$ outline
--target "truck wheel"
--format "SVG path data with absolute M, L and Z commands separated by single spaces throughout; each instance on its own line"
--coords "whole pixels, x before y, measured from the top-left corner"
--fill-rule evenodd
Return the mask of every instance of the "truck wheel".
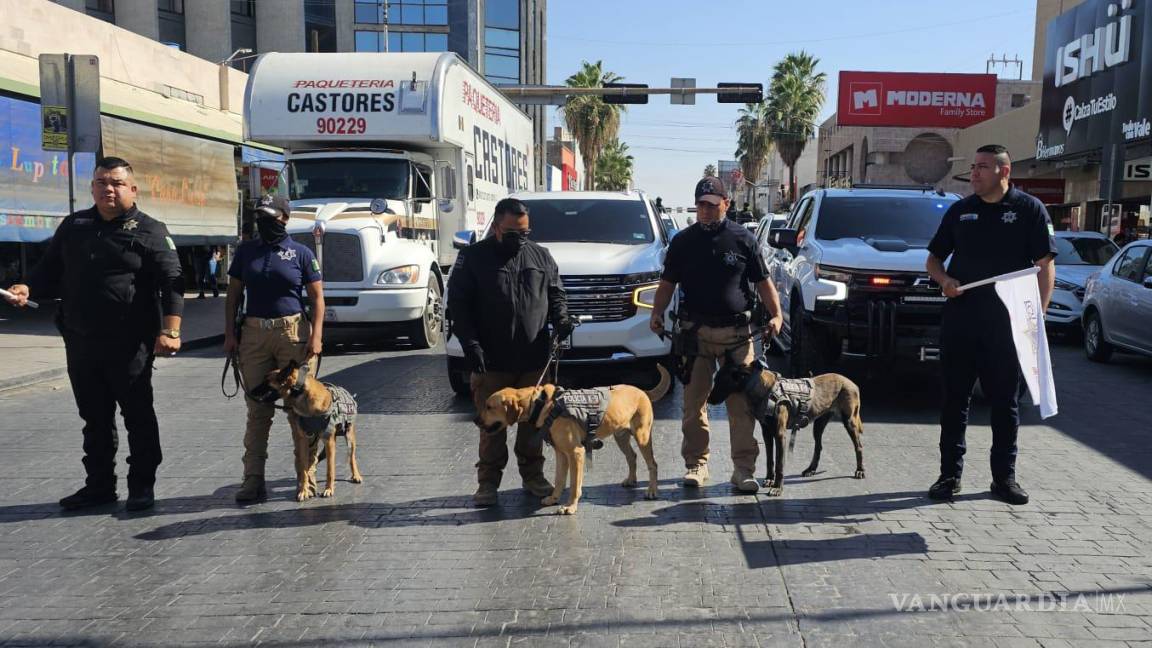
M 447 369 L 449 381 L 452 391 L 457 395 L 463 397 L 471 397 L 470 376 L 470 372 L 465 363 L 464 359 L 447 356 Z
M 804 313 L 802 308 L 795 308 L 790 317 L 791 327 L 791 344 L 789 356 L 789 369 L 794 378 L 805 378 L 822 372 L 826 364 L 824 349 L 825 342 L 824 337 L 820 329 L 811 324 L 804 321 Z
M 417 348 L 422 349 L 434 347 L 440 342 L 443 324 L 443 303 L 438 281 L 434 277 L 428 284 L 426 304 L 423 317 L 409 323 L 410 330 L 408 336 L 412 343 Z
M 1084 341 L 1084 346 L 1088 359 L 1095 362 L 1107 362 L 1110 358 L 1114 349 L 1106 340 L 1104 336 L 1102 322 L 1098 312 L 1094 310 L 1085 314 Z

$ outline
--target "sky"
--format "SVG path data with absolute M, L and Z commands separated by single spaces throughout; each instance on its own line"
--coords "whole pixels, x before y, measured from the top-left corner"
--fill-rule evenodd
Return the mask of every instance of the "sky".
M 624 77 L 624 81 L 668 88 L 672 77 L 696 77 L 698 87 L 714 86 L 721 81 L 764 83 L 766 89 L 773 65 L 789 52 L 804 50 L 820 59 L 819 69 L 828 75 L 827 98 L 818 123 L 835 112 L 836 82 L 839 70 L 984 73 L 990 56 L 1022 59 L 1024 79 L 1031 75 L 1036 0 L 966 0 L 960 3 L 937 0 L 688 0 L 548 0 L 547 82 L 559 86 L 586 61 L 603 60 L 605 68 Z M 716 104 L 714 96 L 698 96 L 696 106 L 672 106 L 668 96 L 652 96 L 649 104 L 628 106 L 619 133 L 634 157 L 634 186 L 661 197 L 666 206 L 691 205 L 693 188 L 706 165 L 721 159 L 735 159 L 737 104 Z M 1017 78 L 1016 68 L 996 70 L 1002 76 Z M 553 108 L 552 124 L 560 124 Z

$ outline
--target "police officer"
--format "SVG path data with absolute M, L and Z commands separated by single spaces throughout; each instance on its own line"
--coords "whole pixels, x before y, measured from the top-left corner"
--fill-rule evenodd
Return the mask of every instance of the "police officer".
M 1052 261 L 1057 251 L 1050 218 L 1041 202 L 1009 184 L 1011 162 L 1005 146 L 989 145 L 978 148 L 969 180 L 974 193 L 950 206 L 929 246 L 928 271 L 948 298 L 943 314 L 941 338 L 943 386 L 940 445 L 941 460 L 940 477 L 929 489 L 929 498 L 947 501 L 960 491 L 970 399 L 977 378 L 990 404 L 993 441 L 991 450 L 992 494 L 1011 504 L 1026 504 L 1029 496 L 1015 480 L 1018 424 L 1018 401 L 1024 386 L 1007 310 L 991 285 L 961 291 L 963 284 L 1039 265 L 1039 289 L 1044 313 L 1051 298 L 1055 276 Z M 946 271 L 943 262 L 951 256 Z
M 67 368 L 83 429 L 83 462 L 87 475 L 85 487 L 59 501 L 63 509 L 72 510 L 115 502 L 118 498 L 115 462 L 118 441 L 114 410 L 119 406 L 129 438 L 127 510 L 143 510 L 153 507 L 155 474 L 162 457 L 151 382 L 154 354 L 173 355 L 180 347 L 180 326 L 183 303 L 183 276 L 176 249 L 165 225 L 136 208 L 137 188 L 130 163 L 114 156 L 98 160 L 91 185 L 94 207 L 67 216 L 58 227 L 41 262 L 30 273 L 25 284 L 12 285 L 10 303 L 23 307 L 31 295 L 60 296 L 57 325 L 65 341 Z
M 717 365 L 727 354 L 735 360 L 750 363 L 754 361 L 752 309 L 755 301 L 753 288 L 771 315 L 764 332 L 765 336 L 778 334 L 782 324 L 779 297 L 767 274 L 754 237 L 748 230 L 724 215 L 731 205 L 724 184 L 716 177 L 705 177 L 696 185 L 695 194 L 697 222 L 672 238 L 652 310 L 650 328 L 659 335 L 664 331 L 664 313 L 678 284 L 682 290 L 680 309 L 681 326 L 696 336 L 698 355 L 694 358 L 689 381 L 684 390 L 682 455 L 687 469 L 683 486 L 700 487 L 708 480 L 709 426 L 706 401 Z M 734 470 L 730 481 L 740 492 L 755 493 L 760 487 L 754 476 L 759 449 L 754 433 L 755 421 L 743 394 L 737 393 L 727 399 Z
M 458 336 L 472 371 L 471 382 L 474 403 L 479 411 L 491 394 L 505 387 L 533 387 L 549 362 L 550 345 L 549 322 L 561 337 L 571 334 L 572 325 L 568 317 L 566 296 L 555 261 L 546 249 L 529 240 L 530 223 L 527 205 L 510 197 L 496 203 L 492 236 L 461 251 L 449 278 L 448 307 L 452 320 L 452 332 Z M 473 498 L 477 507 L 497 504 L 497 493 L 508 458 L 506 429 L 494 434 L 481 429 L 477 470 L 478 487 Z M 551 494 L 552 486 L 543 474 L 542 438 L 535 427 L 524 422 L 518 425 L 514 448 L 524 488 L 540 498 Z
M 291 210 L 290 203 L 283 197 L 263 196 L 256 209 L 255 220 L 258 237 L 239 244 L 230 267 L 225 310 L 225 353 L 237 353 L 244 386 L 250 392 L 265 379 L 268 372 L 285 366 L 294 360 L 301 363 L 308 361 L 310 370 L 315 370 L 315 359 L 322 351 L 324 301 L 319 262 L 308 247 L 293 240 L 285 233 Z M 244 439 L 243 482 L 234 497 L 239 504 L 258 501 L 266 497 L 265 472 L 269 434 L 275 409 L 273 404 L 258 401 L 246 395 L 247 421 Z M 237 327 L 237 315 L 242 296 L 246 298 L 243 322 Z M 305 315 L 304 292 L 311 303 L 312 322 Z M 289 413 L 290 426 L 296 428 L 295 413 Z

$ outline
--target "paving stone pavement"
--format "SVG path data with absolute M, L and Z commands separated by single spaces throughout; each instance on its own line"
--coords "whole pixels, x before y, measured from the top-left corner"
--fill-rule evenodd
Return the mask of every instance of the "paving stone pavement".
M 661 471 L 660 500 L 644 501 L 642 491 L 621 488 L 625 461 L 612 445 L 595 455 L 578 515 L 564 518 L 519 489 L 518 475 L 507 474 L 497 509 L 471 509 L 477 435 L 467 403 L 450 396 L 439 352 L 359 352 L 325 358 L 324 376 L 358 394 L 361 410 L 358 438 L 364 484 L 338 483 L 335 498 L 295 503 L 288 426 L 278 420 L 270 450 L 271 499 L 243 508 L 232 502 L 240 475 L 243 404 L 220 397 L 218 348 L 159 360 L 156 381 L 165 455 L 153 513 L 127 514 L 122 506 L 64 516 L 54 503 L 81 483 L 79 422 L 65 381 L 0 393 L 0 418 L 9 469 L 0 474 L 0 643 L 5 646 L 596 646 L 958 646 L 1037 647 L 1150 645 L 1152 633 L 1152 451 L 1148 442 L 1152 360 L 1119 356 L 1111 365 L 1090 365 L 1075 346 L 1054 348 L 1062 414 L 1042 424 L 1030 407 L 1021 436 L 1020 478 L 1034 501 L 1015 508 L 989 498 L 987 411 L 977 404 L 962 495 L 952 504 L 933 504 L 922 495 L 937 473 L 935 387 L 922 375 L 863 380 L 866 480 L 855 480 L 848 436 L 830 427 L 820 474 L 799 478 L 813 445 L 803 431 L 790 460 L 784 498 L 734 495 L 726 482 L 731 468 L 723 409 L 714 411 L 712 484 L 696 493 L 680 489 L 678 393 L 658 404 L 655 442 Z M 348 478 L 341 445 L 339 477 Z

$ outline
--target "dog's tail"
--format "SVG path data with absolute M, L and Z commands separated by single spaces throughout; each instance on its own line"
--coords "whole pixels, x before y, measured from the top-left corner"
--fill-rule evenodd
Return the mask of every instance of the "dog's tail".
M 659 374 L 659 381 L 657 385 L 651 389 L 644 392 L 653 403 L 664 397 L 667 393 L 672 384 L 671 380 L 671 376 L 668 370 L 663 364 L 657 363 L 656 367 Z

